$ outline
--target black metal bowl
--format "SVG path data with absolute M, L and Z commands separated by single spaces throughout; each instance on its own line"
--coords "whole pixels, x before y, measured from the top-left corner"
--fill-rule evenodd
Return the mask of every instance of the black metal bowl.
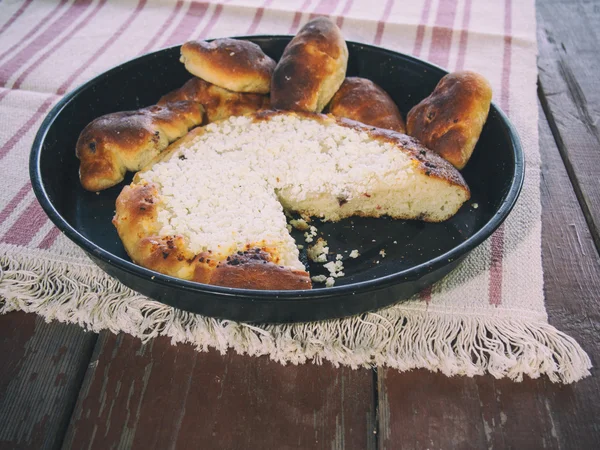
M 351 218 L 335 223 L 318 223 L 317 228 L 328 241 L 331 253 L 344 255 L 345 277 L 338 278 L 334 287 L 300 291 L 262 291 L 219 287 L 184 281 L 143 268 L 130 261 L 111 222 L 116 198 L 128 178 L 120 185 L 96 194 L 82 189 L 78 177 L 78 161 L 75 155 L 75 143 L 82 129 L 93 119 L 111 112 L 135 109 L 153 104 L 164 94 L 181 86 L 190 76 L 179 61 L 179 46 L 145 55 L 116 67 L 97 77 L 65 96 L 46 117 L 34 141 L 30 159 L 30 175 L 35 193 L 44 210 L 60 230 L 85 251 L 97 265 L 132 289 L 168 305 L 209 316 L 249 322 L 300 322 L 347 316 L 376 309 L 407 298 L 445 276 L 474 248 L 488 238 L 507 216 L 514 205 L 522 186 L 524 174 L 524 158 L 517 134 L 505 115 L 493 104 L 477 147 L 463 174 L 472 192 L 472 199 L 450 220 L 437 224 L 386 219 Z M 348 41 L 349 53 L 348 75 L 367 77 L 383 87 L 395 101 L 403 114 L 431 93 L 445 71 L 421 60 L 381 48 Z M 260 45 L 267 54 L 278 60 L 291 37 L 286 36 L 242 37 Z M 312 274 L 324 273 L 321 265 L 309 266 Z M 348 258 L 349 252 L 356 248 L 361 256 L 356 259 Z M 296 240 L 304 245 L 303 236 L 298 235 Z

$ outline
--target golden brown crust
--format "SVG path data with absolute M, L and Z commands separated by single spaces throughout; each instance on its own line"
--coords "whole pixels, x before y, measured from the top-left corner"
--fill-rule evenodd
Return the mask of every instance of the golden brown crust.
M 350 127 L 356 129 L 361 129 L 369 134 L 371 138 L 383 142 L 389 142 L 399 147 L 412 158 L 416 168 L 427 176 L 443 180 L 450 184 L 461 187 L 468 194 L 467 199 L 470 197 L 470 191 L 462 175 L 450 164 L 446 160 L 424 146 L 417 140 L 410 136 L 390 130 L 378 128 L 370 128 L 362 124 L 342 118 L 337 120 L 340 125 Z
M 158 105 L 166 104 L 183 100 L 196 102 L 202 105 L 206 111 L 207 120 L 209 123 L 227 118 L 231 116 L 236 116 L 248 114 L 268 107 L 269 103 L 269 97 L 262 94 L 240 93 L 232 92 L 212 84 L 199 78 L 192 78 L 180 88 L 165 95 L 159 100 Z
M 235 255 L 218 265 L 211 277 L 210 284 L 229 287 L 266 290 L 301 290 L 310 289 L 312 285 L 308 273 L 304 271 L 294 270 L 280 266 L 270 261 L 269 254 L 256 248 L 244 252 L 240 255 Z
M 398 108 L 390 96 L 379 86 L 370 80 L 358 77 L 347 77 L 329 103 L 328 112 L 339 117 L 343 117 L 380 128 L 389 129 L 402 133 L 406 133 L 406 126 Z
M 113 222 L 127 252 L 134 263 L 161 273 L 190 281 L 222 286 L 251 289 L 311 289 L 311 282 L 307 272 L 286 268 L 277 264 L 279 260 L 276 250 L 261 244 L 248 244 L 246 249 L 225 257 L 214 254 L 210 251 L 195 254 L 189 250 L 181 236 L 160 236 L 157 216 L 161 201 L 156 185 L 146 183 L 134 184 L 125 187 L 117 199 L 116 210 Z
M 283 54 L 274 71 L 271 84 L 271 105 L 274 109 L 298 111 L 321 112 L 341 85 L 345 76 L 348 58 L 348 49 L 341 33 L 336 24 L 326 17 L 317 17 L 306 24 L 290 42 L 285 49 Z
M 188 41 L 181 48 L 181 60 L 185 65 L 186 69 L 192 74 L 211 83 L 234 92 L 240 92 L 266 94 L 270 91 L 271 77 L 276 64 L 274 60 L 267 56 L 258 45 L 248 41 L 229 39 L 217 39 L 211 42 L 203 41 Z
M 96 119 L 86 126 L 80 135 L 76 147 L 76 154 L 80 161 L 80 179 L 84 188 L 91 191 L 97 191 L 111 187 L 122 181 L 127 170 L 138 171 L 175 140 L 184 135 L 192 128 L 202 123 L 203 117 L 203 109 L 199 104 L 185 101 L 164 105 L 145 108 L 134 111 L 119 112 L 106 115 Z
M 431 95 L 410 110 L 407 117 L 407 126 L 408 134 L 415 137 L 426 147 L 434 151 L 453 164 L 456 168 L 461 169 L 465 166 L 473 151 L 481 132 L 489 111 L 492 95 L 491 87 L 485 78 L 473 72 L 464 71 L 449 74 L 443 77 Z

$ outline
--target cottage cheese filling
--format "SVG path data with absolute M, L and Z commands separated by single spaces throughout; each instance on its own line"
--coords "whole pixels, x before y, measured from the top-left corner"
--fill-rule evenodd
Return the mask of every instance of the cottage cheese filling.
M 211 251 L 225 254 L 242 249 L 246 244 L 263 242 L 281 248 L 282 264 L 302 269 L 297 248 L 287 229 L 282 204 L 309 201 L 327 194 L 345 202 L 371 189 L 373 185 L 397 184 L 399 178 L 412 171 L 410 158 L 390 144 L 374 141 L 365 133 L 334 124 L 323 125 L 318 121 L 286 115 L 276 115 L 266 120 L 254 121 L 248 117 L 233 117 L 223 122 L 207 125 L 203 134 L 166 160 L 139 174 L 144 181 L 157 183 L 162 201 L 158 216 L 162 235 L 182 235 L 192 252 Z

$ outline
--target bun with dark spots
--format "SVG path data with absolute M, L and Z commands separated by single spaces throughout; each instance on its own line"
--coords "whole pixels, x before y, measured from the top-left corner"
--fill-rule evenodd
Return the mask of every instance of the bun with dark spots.
M 269 92 L 272 74 L 276 64 L 274 60 L 267 56 L 258 45 L 249 41 L 230 39 L 217 39 L 211 42 L 203 41 L 188 41 L 181 48 L 181 60 L 190 73 L 213 84 L 234 92 L 241 92 L 265 94 Z
M 172 142 L 187 134 L 190 129 L 202 123 L 204 111 L 200 104 L 188 101 L 155 105 L 134 111 L 116 112 L 99 117 L 86 126 L 80 135 L 76 145 L 76 155 L 80 161 L 79 177 L 85 190 L 98 191 L 111 187 L 122 181 L 127 171 L 138 171 L 159 154 Z
M 344 81 L 348 59 L 348 51 L 346 43 L 337 25 L 326 17 L 317 17 L 306 24 L 290 42 L 286 47 L 283 54 L 274 71 L 271 86 L 271 105 L 273 109 L 296 111 L 321 112 L 328 103 Z
M 406 133 L 406 126 L 401 114 L 391 97 L 379 86 L 370 80 L 358 77 L 347 77 L 332 99 L 328 107 L 328 111 L 335 116 L 343 117 L 380 128 L 393 130 L 402 133 Z
M 433 150 L 460 170 L 465 166 L 472 154 L 487 118 L 491 102 L 492 92 L 490 85 L 484 77 L 476 73 L 468 71 L 449 73 L 442 78 L 431 95 L 411 109 L 407 117 L 407 128 L 408 134 L 416 138 L 426 147 Z

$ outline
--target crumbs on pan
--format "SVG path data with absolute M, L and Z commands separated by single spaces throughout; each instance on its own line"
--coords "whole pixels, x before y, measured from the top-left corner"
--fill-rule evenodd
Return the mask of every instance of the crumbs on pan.
M 339 260 L 335 260 L 337 261 L 331 261 L 326 264 L 323 265 L 330 273 L 331 276 L 335 278 L 341 277 L 345 275 L 343 271 L 344 269 L 343 262 Z
M 313 242 L 313 238 L 317 235 L 317 231 L 316 227 L 312 226 L 310 226 L 308 231 L 304 233 L 305 239 L 306 242 L 309 243 Z
M 325 287 L 332 287 L 335 283 L 335 278 L 344 276 L 343 255 L 341 254 L 336 254 L 335 261 L 327 262 L 327 256 L 329 253 L 329 249 L 327 241 L 322 238 L 318 238 L 317 242 L 307 250 L 307 255 L 311 261 L 319 263 L 326 263 L 322 266 L 328 270 L 330 276 L 326 277 L 325 275 L 318 275 L 311 277 L 311 281 L 319 283 L 325 282 Z
M 315 262 L 320 262 L 324 263 L 327 262 L 327 255 L 329 252 L 329 248 L 326 240 L 322 238 L 318 238 L 316 244 L 308 248 L 307 255 L 309 259 Z

